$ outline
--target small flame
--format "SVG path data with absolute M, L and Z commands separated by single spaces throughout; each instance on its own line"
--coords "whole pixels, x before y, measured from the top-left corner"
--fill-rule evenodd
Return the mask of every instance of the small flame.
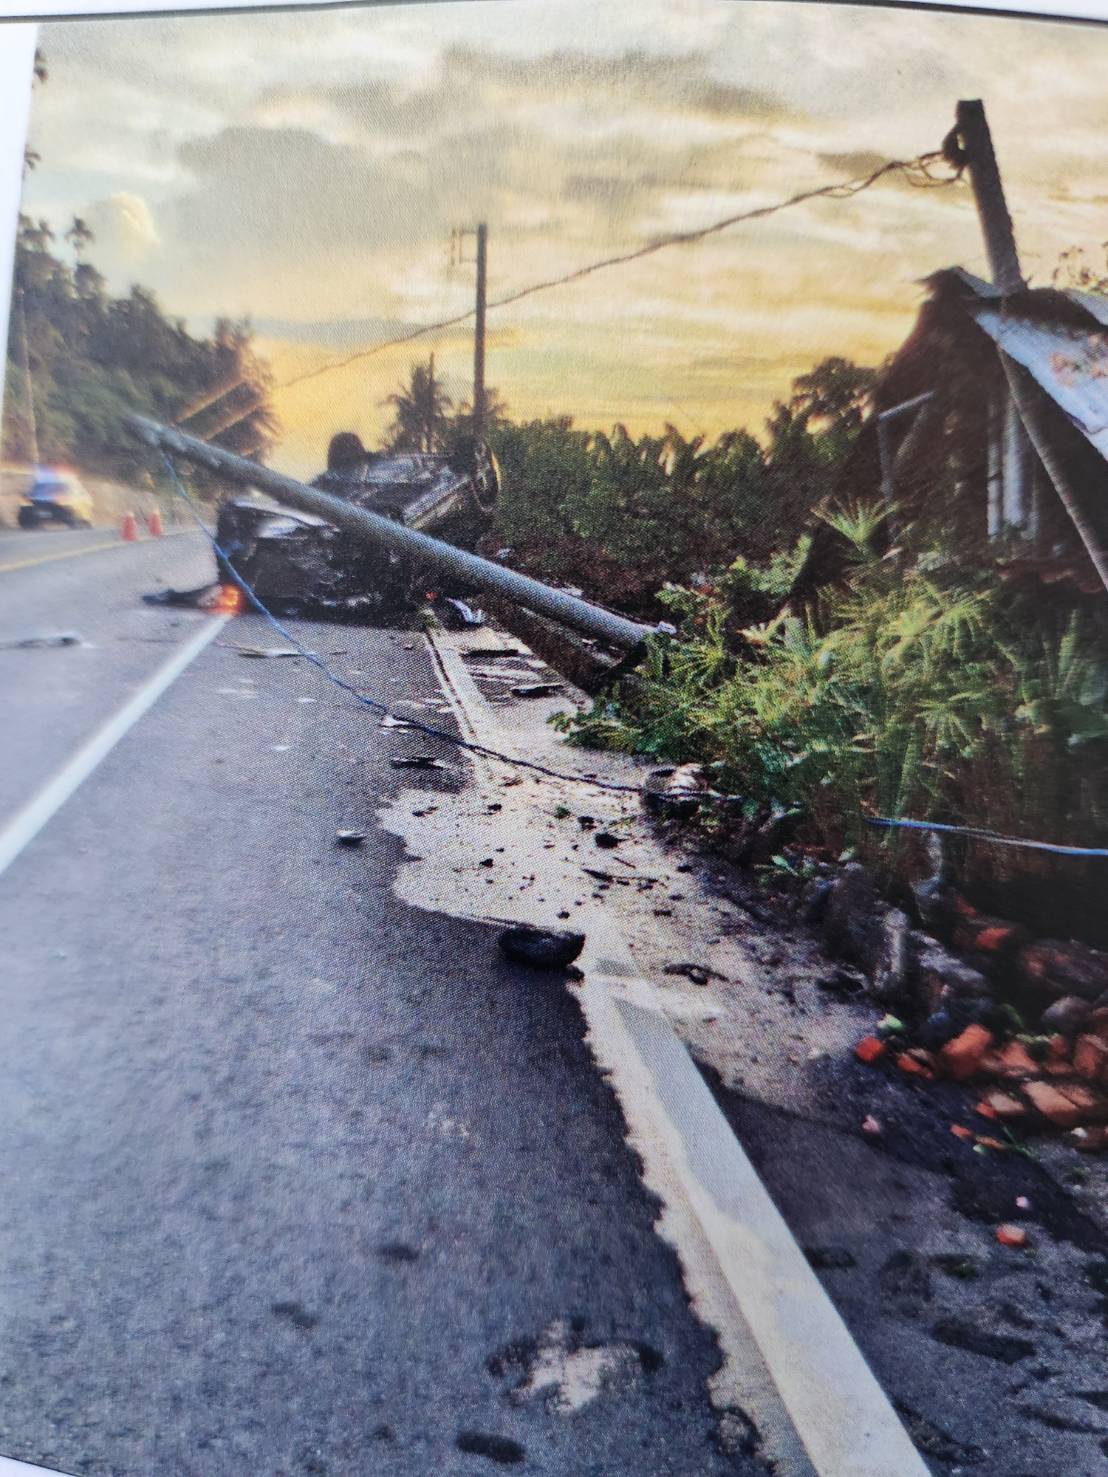
M 241 613 L 244 604 L 242 592 L 237 586 L 230 584 L 221 584 L 213 608 L 219 612 L 234 615 Z

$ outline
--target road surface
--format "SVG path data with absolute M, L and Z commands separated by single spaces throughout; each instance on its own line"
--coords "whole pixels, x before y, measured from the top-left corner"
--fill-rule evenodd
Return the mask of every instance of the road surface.
M 6 1067 L 0 1085 L 0 1453 L 65 1472 L 95 1474 L 476 1474 L 496 1470 L 618 1477 L 757 1472 L 755 1459 L 724 1447 L 705 1385 L 720 1361 L 715 1337 L 691 1315 L 675 1255 L 652 1229 L 657 1207 L 642 1187 L 613 1096 L 588 1057 L 579 1009 L 563 987 L 497 959 L 494 928 L 409 909 L 390 888 L 401 843 L 374 828 L 374 810 L 412 776 L 392 769 L 375 724 L 300 661 L 247 662 L 230 644 L 273 639 L 254 616 L 222 630 L 25 846 L 0 880 L 0 918 L 8 961 L 0 985 Z M 141 605 L 141 590 L 202 580 L 210 562 L 197 536 L 108 547 L 102 533 L 0 537 L 0 637 L 77 631 L 82 645 L 0 651 L 6 714 L 0 772 L 3 825 L 212 617 Z M 424 646 L 403 632 L 300 625 L 301 637 L 380 692 L 412 698 L 439 692 Z M 336 847 L 337 827 L 369 829 L 365 847 Z M 430 793 L 457 780 L 417 775 Z

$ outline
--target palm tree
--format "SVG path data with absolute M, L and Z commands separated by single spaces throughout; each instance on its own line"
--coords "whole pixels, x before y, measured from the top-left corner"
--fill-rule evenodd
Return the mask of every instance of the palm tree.
M 65 234 L 65 240 L 72 246 L 75 256 L 80 260 L 88 247 L 92 244 L 95 239 L 94 233 L 85 220 L 78 216 L 74 216 L 71 225 Z
M 393 452 L 411 451 L 428 453 L 444 449 L 449 436 L 452 402 L 435 376 L 433 353 L 426 364 L 413 364 L 410 368 L 409 382 L 387 398 L 384 403 L 394 408 L 394 419 L 389 431 L 386 449 Z

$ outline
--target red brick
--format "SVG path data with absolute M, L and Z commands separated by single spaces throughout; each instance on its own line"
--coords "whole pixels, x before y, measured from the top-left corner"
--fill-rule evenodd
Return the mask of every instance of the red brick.
M 1014 1248 L 1023 1248 L 1027 1243 L 1027 1233 L 1024 1228 L 1010 1224 L 1001 1224 L 996 1231 L 996 1239 L 1003 1245 Z
M 1108 1147 L 1108 1127 L 1102 1125 L 1091 1127 L 1080 1127 L 1073 1130 L 1068 1136 L 1073 1146 L 1082 1152 L 1101 1152 Z
M 1090 1081 L 1105 1080 L 1108 1075 L 1108 1043 L 1094 1035 L 1080 1035 L 1075 1043 L 1073 1057 L 1073 1066 L 1078 1075 Z
M 1057 1084 L 1058 1091 L 1068 1098 L 1080 1110 L 1083 1123 L 1103 1122 L 1108 1118 L 1108 1097 L 1083 1082 L 1071 1081 Z
M 1041 1069 L 1040 1064 L 1035 1061 L 1021 1042 L 1011 1039 L 996 1053 L 999 1073 L 1003 1077 L 1017 1080 L 1038 1075 Z
M 899 1069 L 907 1074 L 920 1076 L 926 1080 L 932 1080 L 935 1076 L 935 1059 L 931 1053 L 921 1048 L 913 1048 L 905 1052 L 900 1053 L 896 1058 L 896 1064 Z
M 947 1076 L 955 1080 L 966 1080 L 974 1075 L 980 1068 L 982 1059 L 993 1042 L 992 1034 L 980 1024 L 972 1024 L 958 1036 L 941 1048 L 940 1055 L 941 1065 Z
M 1028 1098 L 1039 1114 L 1057 1127 L 1068 1129 L 1076 1128 L 1082 1123 L 1085 1116 L 1080 1108 L 1054 1084 L 1041 1081 L 1028 1082 L 1024 1090 Z
M 1026 1116 L 1027 1108 L 1024 1103 L 1012 1095 L 998 1091 L 987 1094 L 976 1106 L 976 1111 L 983 1117 L 1004 1122 L 1017 1120 Z
M 875 1036 L 867 1036 L 858 1042 L 855 1048 L 855 1055 L 861 1061 L 870 1065 L 884 1055 L 887 1049 L 885 1043 Z

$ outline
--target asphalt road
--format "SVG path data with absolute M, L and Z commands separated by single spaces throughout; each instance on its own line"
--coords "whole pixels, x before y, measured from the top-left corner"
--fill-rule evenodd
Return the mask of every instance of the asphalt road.
M 691 1316 L 673 1252 L 658 1238 L 613 1096 L 590 1062 L 577 1006 L 564 988 L 498 959 L 493 928 L 408 908 L 390 890 L 401 844 L 375 826 L 374 810 L 400 786 L 466 784 L 464 762 L 457 776 L 397 772 L 387 756 L 427 744 L 381 730 L 301 661 L 246 661 L 228 643 L 274 639 L 255 616 L 228 625 L 80 787 L 0 878 L 0 923 L 7 961 L 0 980 L 4 1070 L 0 1082 L 0 1453 L 68 1472 L 95 1474 L 364 1474 L 466 1477 L 500 1469 L 578 1477 L 699 1477 L 760 1471 L 753 1458 L 722 1451 L 704 1384 L 720 1362 L 714 1338 Z M 203 579 L 209 559 L 193 537 L 92 550 L 102 534 L 0 536 L 0 639 L 74 629 L 83 645 L 0 651 L 6 717 L 0 741 L 0 826 L 208 617 L 140 605 L 141 590 Z M 433 696 L 437 683 L 422 643 L 400 632 L 300 625 L 304 638 L 361 681 L 395 697 Z M 368 830 L 363 848 L 336 847 L 336 827 Z

